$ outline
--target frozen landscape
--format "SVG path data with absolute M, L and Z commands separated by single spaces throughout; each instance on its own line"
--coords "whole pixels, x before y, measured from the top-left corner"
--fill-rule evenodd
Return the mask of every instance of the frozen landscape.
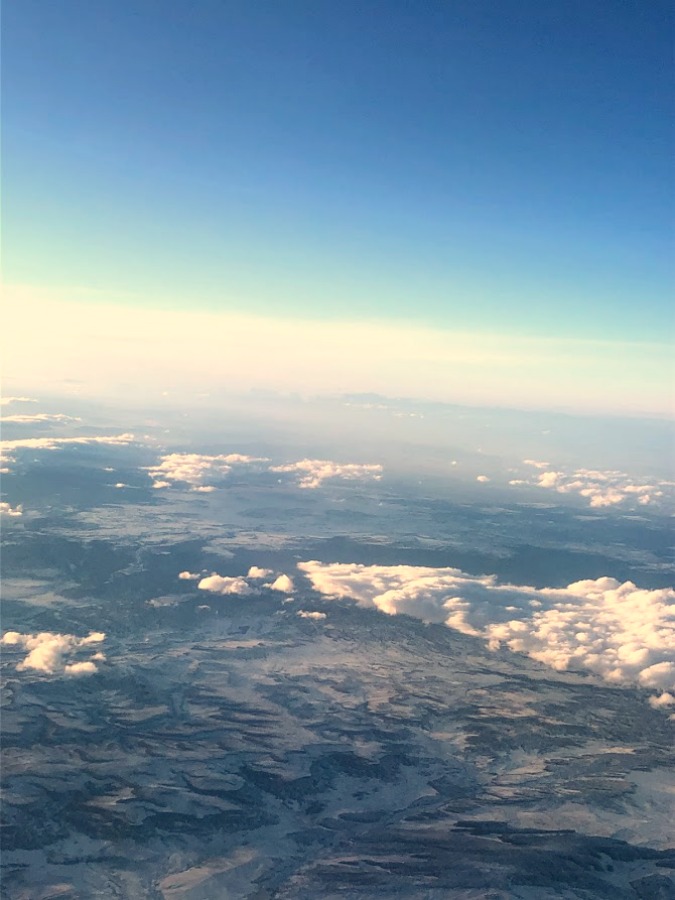
M 550 471 L 484 450 L 471 460 L 467 446 L 436 447 L 439 463 L 406 475 L 396 455 L 404 438 L 423 426 L 408 415 L 390 443 L 388 463 L 353 445 L 354 459 L 299 458 L 281 437 L 251 440 L 261 424 L 232 421 L 233 437 L 187 438 L 169 414 L 136 438 L 137 421 L 122 429 L 86 426 L 84 419 L 105 414 L 78 407 L 69 420 L 10 419 L 26 402 L 5 405 L 2 619 L 3 895 L 14 900 L 102 897 L 139 898 L 493 897 L 644 898 L 675 896 L 673 824 L 675 609 L 668 549 L 670 485 L 653 470 L 648 480 L 595 470 L 595 491 L 550 489 L 524 473 Z M 345 424 L 363 431 L 373 412 L 345 405 Z M 455 434 L 472 437 L 451 408 L 425 413 L 454 423 Z M 480 428 L 489 423 L 500 447 L 504 438 L 491 413 L 473 413 Z

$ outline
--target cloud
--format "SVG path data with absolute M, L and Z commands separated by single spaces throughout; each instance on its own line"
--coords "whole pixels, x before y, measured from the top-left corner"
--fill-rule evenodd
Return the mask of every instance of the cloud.
M 81 417 L 75 417 L 63 414 L 36 413 L 38 414 L 13 414 L 4 416 L 0 416 L 0 422 L 5 423 L 15 423 L 19 424 L 53 422 L 70 422 L 81 421 Z
M 174 483 L 185 483 L 190 485 L 194 491 L 207 492 L 215 490 L 214 486 L 203 483 L 208 479 L 221 478 L 231 472 L 233 466 L 258 464 L 269 461 L 265 458 L 246 456 L 241 454 L 213 455 L 194 453 L 171 453 L 161 457 L 159 464 L 147 469 L 154 483 L 152 487 L 159 488 L 169 487 Z
M 324 481 L 331 479 L 352 480 L 370 479 L 379 480 L 382 476 L 382 466 L 378 464 L 341 464 L 328 460 L 304 459 L 297 462 L 271 467 L 270 471 L 277 473 L 293 473 L 299 476 L 298 484 L 302 488 L 312 489 L 320 487 Z
M 660 708 L 675 705 L 675 694 L 665 692 L 657 696 L 650 697 L 649 704 L 654 708 Z
M 183 580 L 199 580 L 198 589 L 222 595 L 246 595 L 259 594 L 262 585 L 254 583 L 276 574 L 271 570 L 252 566 L 246 576 L 222 576 L 214 572 L 209 576 L 203 577 L 187 572 L 180 573 L 178 577 Z M 291 593 L 294 589 L 294 582 L 287 574 L 279 573 L 273 582 L 264 584 L 262 587 L 283 593 Z
M 273 570 L 257 567 L 259 566 L 251 566 L 248 572 L 247 577 L 251 579 L 262 579 L 267 578 L 274 574 Z
M 97 670 L 96 665 L 91 661 L 85 661 L 69 664 L 67 664 L 64 669 L 64 674 L 71 676 L 94 674 Z
M 37 399 L 23 396 L 10 396 L 8 397 L 0 398 L 0 407 L 8 405 L 15 403 L 23 402 L 32 403 L 36 403 L 39 401 Z
M 575 582 L 563 588 L 542 588 L 498 583 L 495 576 L 473 576 L 451 568 L 438 569 L 408 566 L 366 566 L 355 564 L 326 564 L 310 560 L 297 566 L 310 580 L 314 589 L 326 596 L 350 598 L 364 606 L 372 606 L 391 615 L 404 613 L 429 622 L 443 623 L 463 633 L 484 638 L 493 650 L 503 645 L 515 652 L 522 652 L 560 671 L 572 667 L 593 671 L 612 683 L 630 683 L 662 691 L 675 691 L 675 591 L 670 589 L 642 590 L 629 581 L 622 584 L 609 577 Z
M 524 463 L 540 470 L 534 479 L 515 479 L 509 482 L 512 485 L 528 485 L 553 490 L 561 494 L 576 494 L 588 500 L 589 506 L 593 508 L 600 508 L 623 504 L 647 505 L 664 495 L 664 489 L 670 486 L 667 482 L 637 482 L 626 473 L 616 470 L 596 470 L 580 468 L 569 471 L 548 468 L 549 464 L 525 459 Z
M 293 592 L 295 588 L 293 581 L 288 575 L 282 574 L 276 578 L 274 582 L 265 586 L 270 588 L 270 589 L 289 594 Z
M 249 595 L 255 592 L 243 577 L 239 576 L 235 577 L 221 576 L 214 572 L 212 575 L 201 579 L 197 585 L 198 589 L 212 592 L 223 595 Z
M 366 478 L 380 479 L 382 472 L 382 465 L 342 464 L 327 460 L 306 460 L 271 467 L 269 458 L 243 455 L 238 453 L 215 455 L 192 453 L 171 453 L 161 457 L 160 462 L 147 470 L 154 483 L 153 487 L 158 489 L 168 487 L 175 483 L 188 484 L 196 492 L 211 492 L 216 488 L 207 482 L 221 479 L 229 474 L 234 467 L 244 466 L 277 473 L 291 473 L 299 476 L 298 485 L 303 488 L 316 488 L 329 479 L 352 480 Z
M 0 442 L 2 449 L 11 452 L 22 449 L 45 450 L 56 450 L 64 446 L 73 445 L 105 444 L 112 445 L 127 445 L 135 440 L 134 434 L 125 433 L 117 435 L 98 436 L 54 437 L 25 438 Z
M 55 437 L 26 438 L 14 440 L 0 441 L 0 458 L 4 463 L 15 462 L 15 451 L 30 450 L 46 450 L 51 451 L 60 449 L 65 446 L 78 445 L 94 445 L 98 444 L 115 445 L 128 445 L 136 439 L 133 434 L 124 433 L 124 434 L 101 436 Z M 4 466 L 0 471 L 5 472 L 10 471 Z
M 202 576 L 197 573 L 192 573 L 188 571 L 183 571 L 179 573 L 178 578 L 181 580 L 199 580 Z
M 102 652 L 96 652 L 86 661 L 71 660 L 79 650 L 102 643 L 106 636 L 104 632 L 91 632 L 87 637 L 79 638 L 75 635 L 46 632 L 35 634 L 22 634 L 18 632 L 8 631 L 3 636 L 0 643 L 7 647 L 20 647 L 29 651 L 22 661 L 16 667 L 18 671 L 31 670 L 53 675 L 75 676 L 93 674 L 98 670 L 94 661 L 106 659 Z
M 21 505 L 16 507 L 12 507 L 8 502 L 0 502 L 0 515 L 10 517 L 21 517 L 23 514 L 23 509 Z
M 315 611 L 308 611 L 300 610 L 295 614 L 299 617 L 307 619 L 317 620 L 322 620 L 327 617 L 326 613 Z
M 476 481 L 482 483 L 486 483 L 490 481 L 489 477 L 485 475 L 480 475 L 476 477 Z

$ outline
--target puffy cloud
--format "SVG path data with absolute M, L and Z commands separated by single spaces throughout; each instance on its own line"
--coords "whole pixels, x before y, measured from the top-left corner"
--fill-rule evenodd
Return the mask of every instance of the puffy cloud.
M 476 477 L 476 481 L 482 483 L 486 483 L 490 481 L 489 477 L 485 475 L 480 475 Z
M 294 591 L 294 584 L 292 579 L 287 574 L 281 574 L 270 584 L 265 586 L 270 588 L 270 589 L 290 594 Z
M 214 455 L 195 453 L 171 453 L 161 457 L 158 465 L 147 468 L 155 488 L 164 488 L 176 483 L 189 484 L 194 491 L 210 492 L 216 489 L 209 481 L 225 477 L 237 466 L 252 466 L 276 473 L 290 473 L 299 476 L 298 485 L 303 488 L 316 488 L 329 479 L 353 480 L 366 478 L 379 479 L 382 473 L 382 465 L 352 464 L 342 464 L 327 460 L 313 460 L 307 459 L 283 465 L 271 466 L 268 458 L 243 455 L 238 453 Z
M 525 484 L 553 490 L 561 494 L 576 494 L 588 500 L 589 506 L 593 508 L 601 508 L 621 504 L 636 503 L 640 505 L 646 505 L 663 496 L 664 490 L 670 484 L 663 482 L 637 482 L 626 473 L 616 470 L 596 470 L 580 468 L 568 472 L 560 469 L 549 469 L 547 463 L 524 459 L 524 463 L 541 471 L 533 479 L 525 480 L 517 479 L 510 481 L 511 486 Z
M 675 692 L 675 591 L 670 589 L 642 590 L 629 581 L 622 584 L 611 578 L 579 581 L 562 588 L 536 588 L 525 585 L 499 584 L 494 576 L 471 576 L 456 569 L 403 566 L 366 566 L 354 564 L 328 564 L 312 561 L 298 564 L 317 591 L 329 597 L 344 597 L 391 614 L 405 613 L 428 622 L 442 623 L 463 633 L 484 638 L 493 650 L 502 645 L 560 670 L 575 667 L 593 671 L 612 683 L 633 683 L 651 689 Z
M 198 589 L 207 591 L 223 595 L 248 595 L 254 593 L 253 589 L 244 578 L 239 576 L 235 577 L 221 576 L 214 572 L 212 575 L 201 579 L 197 585 Z
M 79 638 L 75 635 L 46 632 L 35 634 L 22 634 L 18 632 L 8 631 L 3 636 L 0 643 L 6 646 L 20 647 L 29 651 L 22 661 L 17 665 L 17 670 L 32 670 L 52 675 L 78 676 L 92 674 L 98 670 L 95 662 L 106 658 L 102 653 L 96 652 L 87 660 L 72 660 L 79 650 L 99 644 L 105 640 L 105 632 L 92 632 L 87 637 Z
M 675 705 L 675 694 L 665 692 L 656 696 L 650 697 L 649 704 L 654 708 L 660 708 Z
M 34 423 L 57 422 L 68 422 L 81 421 L 81 417 L 75 417 L 63 414 L 36 413 L 38 414 L 13 414 L 0 416 L 0 422 L 7 423 L 25 424 Z
M 0 515 L 10 517 L 21 517 L 23 514 L 23 509 L 21 505 L 16 507 L 12 507 L 8 502 L 0 502 Z
M 93 661 L 85 661 L 68 664 L 64 668 L 64 674 L 70 676 L 74 676 L 92 674 L 98 670 Z
M 180 573 L 178 577 L 182 580 L 199 580 L 198 589 L 222 595 L 245 595 L 258 594 L 261 588 L 260 581 L 276 574 L 271 570 L 252 566 L 246 576 L 222 576 L 215 572 L 205 577 L 185 571 Z M 294 590 L 294 582 L 288 575 L 281 573 L 270 583 L 266 583 L 261 587 L 288 594 Z
M 201 492 L 209 492 L 215 490 L 214 486 L 204 483 L 207 479 L 220 478 L 226 475 L 232 470 L 233 466 L 263 463 L 269 461 L 264 458 L 234 454 L 209 455 L 196 453 L 171 453 L 161 457 L 160 462 L 155 466 L 149 467 L 148 471 L 154 483 L 152 487 L 159 488 L 167 487 L 176 482 L 185 483 L 191 485 L 192 489 Z
M 267 578 L 274 574 L 272 570 L 258 567 L 259 566 L 251 566 L 248 572 L 247 577 L 251 579 L 262 579 Z
M 300 610 L 295 614 L 299 617 L 307 619 L 317 620 L 322 620 L 326 618 L 326 613 L 315 611 L 310 611 Z
M 272 472 L 281 473 L 293 473 L 299 476 L 298 484 L 302 488 L 314 489 L 320 487 L 324 481 L 331 479 L 352 480 L 370 479 L 379 480 L 382 476 L 382 466 L 378 464 L 342 464 L 328 460 L 304 459 L 297 462 L 270 467 Z

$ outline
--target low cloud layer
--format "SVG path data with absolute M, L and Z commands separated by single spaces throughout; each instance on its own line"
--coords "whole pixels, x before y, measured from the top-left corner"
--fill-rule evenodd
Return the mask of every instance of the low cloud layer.
M 675 692 L 675 590 L 642 590 L 629 581 L 622 584 L 611 578 L 579 581 L 562 588 L 543 588 L 498 583 L 495 576 L 471 576 L 456 569 L 403 566 L 367 566 L 355 564 L 328 564 L 312 561 L 298 564 L 298 568 L 309 578 L 315 590 L 326 596 L 350 598 L 364 606 L 371 606 L 389 614 L 405 613 L 428 622 L 442 623 L 463 633 L 484 638 L 493 649 L 503 645 L 516 652 L 522 652 L 560 671 L 571 667 L 591 670 L 612 683 L 632 683 L 659 692 L 655 702 L 665 707 L 664 693 Z
M 537 473 L 532 477 L 511 480 L 510 485 L 528 485 L 556 491 L 561 494 L 576 494 L 586 499 L 592 508 L 602 508 L 620 504 L 645 506 L 664 496 L 664 489 L 671 486 L 666 483 L 637 480 L 618 470 L 596 470 L 581 468 L 570 471 L 552 468 L 547 462 L 526 459 L 524 463 L 536 469 Z
M 271 467 L 271 471 L 278 473 L 292 473 L 298 476 L 298 484 L 300 488 L 311 489 L 318 488 L 327 480 L 337 479 L 349 481 L 367 479 L 379 480 L 382 476 L 382 466 L 378 464 L 342 464 L 328 460 L 304 459 L 297 462 Z
M 15 647 L 25 649 L 29 653 L 16 665 L 17 671 L 30 670 L 49 675 L 72 676 L 90 675 L 99 670 L 96 663 L 106 658 L 99 650 L 91 654 L 91 648 L 102 643 L 106 638 L 105 632 L 91 632 L 87 637 L 79 638 L 75 635 L 46 632 L 35 634 L 23 634 L 9 630 L 3 636 L 0 643 L 6 647 Z M 77 659 L 83 655 L 83 650 L 89 653 L 88 659 Z
M 10 396 L 6 397 L 0 398 L 0 407 L 1 407 L 16 403 L 34 403 L 38 402 L 37 399 L 29 397 L 23 396 Z
M 0 416 L 0 422 L 5 423 L 27 424 L 36 423 L 59 423 L 81 421 L 80 417 L 75 417 L 64 414 L 35 413 L 37 414 L 13 414 Z
M 319 488 L 326 480 L 340 480 L 381 479 L 382 466 L 375 464 L 344 464 L 326 460 L 307 459 L 282 465 L 271 465 L 269 458 L 249 456 L 240 454 L 210 455 L 195 453 L 172 453 L 162 456 L 158 464 L 148 469 L 154 488 L 160 489 L 169 487 L 174 484 L 187 484 L 196 492 L 210 492 L 216 489 L 212 482 L 220 482 L 236 467 L 246 467 L 253 470 L 277 473 L 287 473 L 295 477 L 300 488 Z
M 7 464 L 15 462 L 17 451 L 29 450 L 40 451 L 54 451 L 68 446 L 105 444 L 106 445 L 127 445 L 135 441 L 134 434 L 124 433 L 125 434 L 99 436 L 55 437 L 25 438 L 13 440 L 6 440 L 0 441 L 0 458 L 2 465 L 0 472 L 7 473 Z

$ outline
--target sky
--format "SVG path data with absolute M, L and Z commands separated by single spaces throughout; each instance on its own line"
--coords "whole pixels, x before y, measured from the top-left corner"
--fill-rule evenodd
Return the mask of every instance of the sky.
M 672 411 L 673 269 L 672 8 L 663 0 L 489 0 L 418 2 L 163 0 L 59 0 L 11 0 L 4 4 L 3 205 L 7 333 L 5 376 L 13 387 L 33 380 L 123 389 L 118 360 L 125 360 L 125 378 L 152 390 L 170 386 L 172 376 L 197 387 L 210 381 L 244 389 L 268 385 L 282 390 L 369 391 L 459 402 L 659 415 Z M 35 322 L 49 323 L 38 337 Z

